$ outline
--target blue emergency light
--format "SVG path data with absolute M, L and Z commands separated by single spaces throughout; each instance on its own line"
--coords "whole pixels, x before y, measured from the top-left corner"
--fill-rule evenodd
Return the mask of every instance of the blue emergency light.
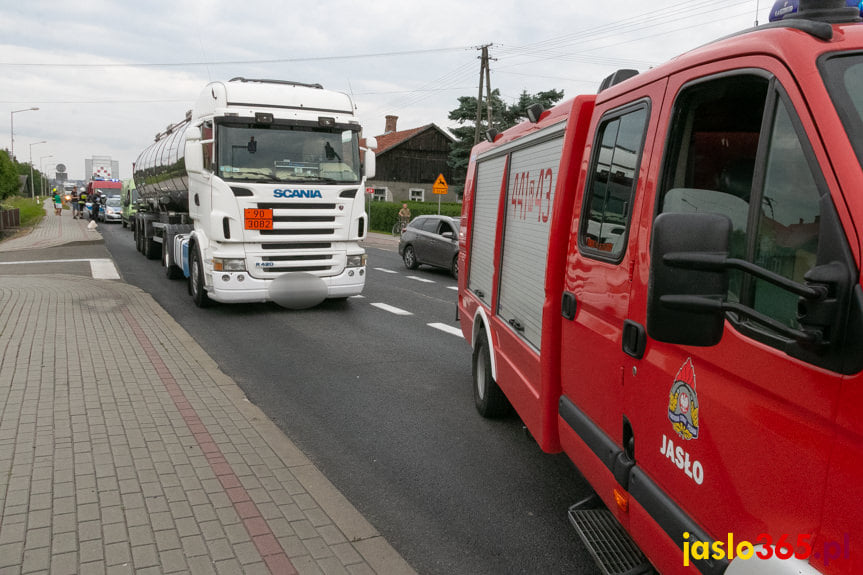
M 799 9 L 799 0 L 777 0 L 771 9 L 769 17 L 770 22 L 778 21 L 797 13 Z M 845 0 L 845 6 L 857 8 L 861 16 L 863 16 L 863 0 Z

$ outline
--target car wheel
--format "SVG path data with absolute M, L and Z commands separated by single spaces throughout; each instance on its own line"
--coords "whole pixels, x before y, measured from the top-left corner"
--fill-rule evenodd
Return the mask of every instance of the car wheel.
M 413 270 L 417 269 L 419 266 L 414 250 L 412 246 L 409 245 L 404 248 L 403 255 L 403 260 L 406 268 Z
M 486 418 L 494 418 L 509 414 L 511 406 L 507 398 L 492 377 L 490 355 L 490 349 L 485 332 L 480 331 L 473 353 L 472 365 L 475 406 L 480 415 Z
M 451 267 L 450 268 L 450 272 L 453 277 L 457 280 L 458 278 L 459 269 L 458 260 L 458 255 L 455 255 L 452 261 Z
M 203 264 L 198 253 L 196 245 L 190 251 L 190 266 L 189 288 L 194 302 L 199 308 L 204 308 L 210 306 L 210 300 L 206 292 L 204 282 L 204 275 Z

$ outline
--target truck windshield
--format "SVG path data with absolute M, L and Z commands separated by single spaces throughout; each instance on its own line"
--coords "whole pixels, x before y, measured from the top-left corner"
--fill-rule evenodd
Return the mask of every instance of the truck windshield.
M 820 62 L 820 68 L 826 86 L 830 94 L 859 162 L 863 167 L 863 54 L 859 53 L 833 55 Z
M 358 132 L 351 130 L 312 128 L 292 126 L 274 126 L 270 128 L 248 127 L 222 124 L 218 126 L 217 136 L 218 174 L 222 179 L 229 181 L 306 182 L 329 183 L 360 183 Z

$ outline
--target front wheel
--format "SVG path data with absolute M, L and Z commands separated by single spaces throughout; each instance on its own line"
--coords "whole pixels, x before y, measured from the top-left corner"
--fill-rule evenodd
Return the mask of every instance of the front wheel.
M 208 307 L 211 303 L 205 289 L 203 264 L 196 246 L 190 249 L 190 261 L 189 265 L 190 269 L 189 288 L 194 302 L 198 307 L 203 308 Z
M 457 280 L 458 278 L 459 269 L 458 258 L 458 254 L 453 258 L 450 270 L 451 275 Z
M 409 245 L 404 248 L 403 255 L 403 260 L 406 267 L 411 270 L 416 270 L 419 266 L 419 264 L 412 246 Z
M 490 354 L 490 349 L 485 332 L 480 330 L 473 353 L 472 370 L 473 374 L 475 406 L 480 415 L 486 418 L 495 418 L 503 416 L 509 413 L 511 406 L 507 398 L 492 377 Z

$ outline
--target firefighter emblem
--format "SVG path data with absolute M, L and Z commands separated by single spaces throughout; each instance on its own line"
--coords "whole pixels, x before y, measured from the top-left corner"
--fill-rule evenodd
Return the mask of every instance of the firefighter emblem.
M 668 418 L 677 434 L 683 439 L 690 440 L 698 437 L 699 427 L 699 409 L 696 388 L 694 367 L 690 358 L 688 358 L 676 375 L 670 392 L 668 408 Z

